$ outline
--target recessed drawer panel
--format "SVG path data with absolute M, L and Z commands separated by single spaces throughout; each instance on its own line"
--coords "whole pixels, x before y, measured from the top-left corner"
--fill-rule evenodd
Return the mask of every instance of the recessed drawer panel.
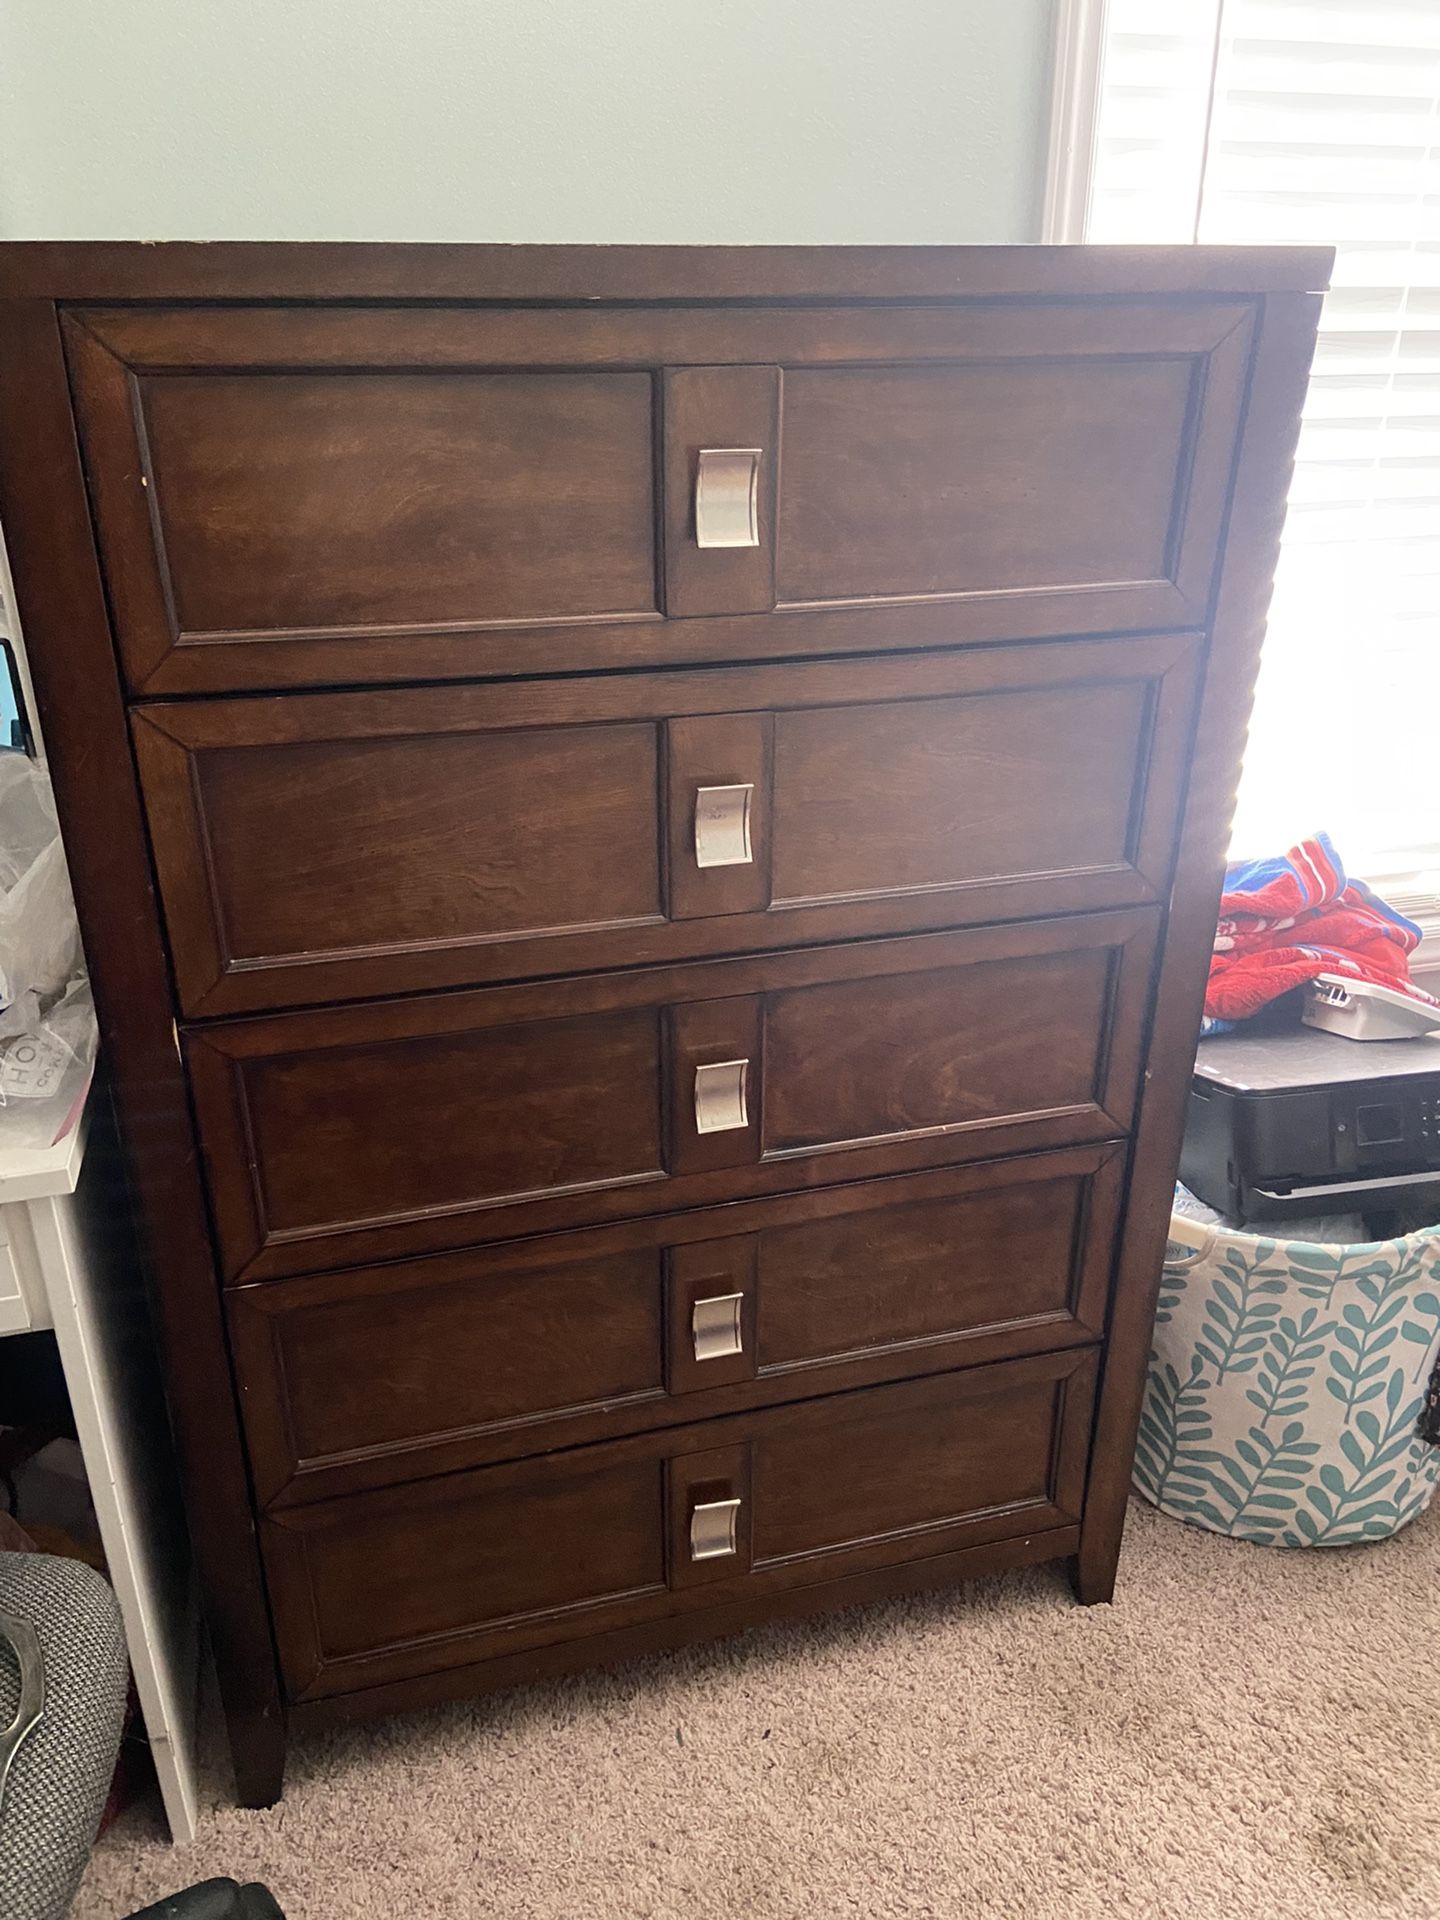
M 134 729 L 172 948 L 187 1012 L 210 1014 L 686 957 L 703 953 L 1150 900 L 1164 892 L 1200 643 L 1191 635 L 947 653 L 909 662 L 902 683 L 883 661 L 595 681 L 145 706 Z
M 361 651 L 456 627 L 525 629 L 558 621 L 656 618 L 654 382 L 648 371 L 378 367 L 363 369 L 303 364 L 262 368 L 129 365 L 78 322 L 70 331 L 103 553 L 112 584 L 122 652 L 135 684 L 161 680 L 171 652 L 195 648 L 217 663 L 283 637 L 313 648 L 327 636 L 350 635 Z M 327 679 L 351 678 L 345 642 L 331 643 Z
M 1253 336 L 1253 301 L 1199 298 L 858 308 L 194 308 L 68 309 L 64 323 L 79 425 L 122 660 L 135 693 L 162 694 L 551 673 L 736 659 L 769 659 L 1205 624 Z
M 652 610 L 654 604 L 651 526 L 651 380 L 641 373 L 488 374 L 453 371 L 443 375 L 274 373 L 258 379 L 230 373 L 143 380 L 138 383 L 156 517 L 177 624 L 187 630 L 226 632 L 486 621 L 537 621 Z
M 659 1103 L 662 1022 L 658 1008 L 629 1008 L 581 1017 L 485 1026 L 469 1032 L 414 1033 L 401 1044 L 359 1042 L 337 1049 L 283 1051 L 249 1060 L 239 1078 L 266 1214 L 281 1242 L 333 1233 L 359 1208 L 368 1219 L 421 1218 L 434 1210 L 653 1182 L 664 1178 Z M 367 1016 L 357 1012 L 355 1026 L 363 1033 Z
M 956 696 L 795 710 L 775 715 L 772 896 L 783 904 L 978 888 L 988 882 L 1019 883 L 1082 875 L 1095 882 L 1135 865 L 1147 779 L 1168 788 L 1172 769 L 1150 761 L 1160 680 L 1139 676 L 1000 693 L 987 698 Z M 1167 725 L 1161 754 L 1168 754 L 1174 735 Z
M 722 1200 L 1113 1137 L 1130 1125 L 1156 921 L 1146 910 L 875 942 L 222 1024 L 190 1031 L 186 1044 L 225 1265 L 230 1278 L 252 1279 L 453 1247 Z
M 778 527 L 778 597 L 791 602 L 898 596 L 1037 591 L 1166 577 L 1189 436 L 1195 362 L 1178 357 L 1137 360 L 1087 358 L 914 367 L 785 370 L 783 413 L 784 461 Z
M 449 1255 L 233 1289 L 228 1306 L 253 1467 L 261 1500 L 287 1503 L 668 1425 L 765 1403 L 1092 1341 L 1102 1333 L 1124 1147 L 1113 1144 L 867 1182 Z
M 1085 1349 L 861 1391 L 272 1513 L 262 1527 L 282 1662 L 292 1699 L 331 1695 L 834 1578 L 939 1556 L 973 1545 L 1072 1525 L 1079 1517 L 1095 1372 L 1093 1352 Z

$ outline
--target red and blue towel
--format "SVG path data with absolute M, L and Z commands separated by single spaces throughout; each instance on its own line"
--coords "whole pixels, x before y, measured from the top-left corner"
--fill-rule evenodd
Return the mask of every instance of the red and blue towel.
M 1376 982 L 1431 1005 L 1439 1004 L 1409 979 L 1409 957 L 1421 940 L 1421 928 L 1380 899 L 1365 883 L 1349 879 L 1330 838 L 1322 832 L 1297 844 L 1283 857 L 1234 863 L 1227 870 L 1205 1003 L 1203 1036 L 1226 1031 L 1283 994 L 1326 972 Z

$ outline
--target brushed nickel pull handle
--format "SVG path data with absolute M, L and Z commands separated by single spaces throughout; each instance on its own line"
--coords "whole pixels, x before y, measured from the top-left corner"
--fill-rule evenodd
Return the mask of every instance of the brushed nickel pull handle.
M 693 836 L 696 865 L 702 869 L 750 864 L 753 860 L 751 833 L 751 814 L 754 791 L 753 783 L 726 786 L 701 786 L 696 793 Z
M 690 1555 L 692 1562 L 735 1556 L 738 1551 L 738 1523 L 741 1501 L 738 1496 L 719 1500 L 699 1503 L 692 1509 L 690 1524 Z
M 757 548 L 760 543 L 758 519 L 761 449 L 710 449 L 700 450 L 697 465 L 694 502 L 696 544 L 702 549 Z
M 729 1294 L 696 1299 L 692 1305 L 691 1326 L 694 1357 L 698 1363 L 741 1354 L 744 1350 L 741 1312 L 745 1296 L 741 1291 Z
M 695 1130 L 701 1134 L 744 1129 L 749 1125 L 747 1094 L 749 1059 L 741 1059 L 697 1066 L 694 1083 Z

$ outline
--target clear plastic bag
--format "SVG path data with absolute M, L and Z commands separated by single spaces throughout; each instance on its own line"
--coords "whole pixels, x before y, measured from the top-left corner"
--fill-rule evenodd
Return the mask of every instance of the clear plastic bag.
M 41 996 L 60 994 L 83 969 L 77 925 L 49 779 L 43 768 L 20 754 L 0 753 L 0 1008 L 10 1009 L 28 992 Z
M 62 1137 L 77 1116 L 93 1070 L 97 1040 L 95 1019 L 49 780 L 43 768 L 20 755 L 0 754 L 0 1141 L 10 1147 L 46 1147 Z

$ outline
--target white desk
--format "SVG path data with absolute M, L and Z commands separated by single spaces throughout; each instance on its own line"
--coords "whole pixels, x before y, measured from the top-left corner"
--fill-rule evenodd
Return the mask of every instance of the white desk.
M 136 1686 L 171 1831 L 177 1843 L 193 1838 L 195 1814 L 198 1612 L 143 1284 L 135 1255 L 115 1150 L 107 1127 L 77 1127 L 61 1145 L 42 1150 L 7 1148 L 0 1110 L 0 1335 L 54 1328 L 106 1558 L 124 1624 Z

